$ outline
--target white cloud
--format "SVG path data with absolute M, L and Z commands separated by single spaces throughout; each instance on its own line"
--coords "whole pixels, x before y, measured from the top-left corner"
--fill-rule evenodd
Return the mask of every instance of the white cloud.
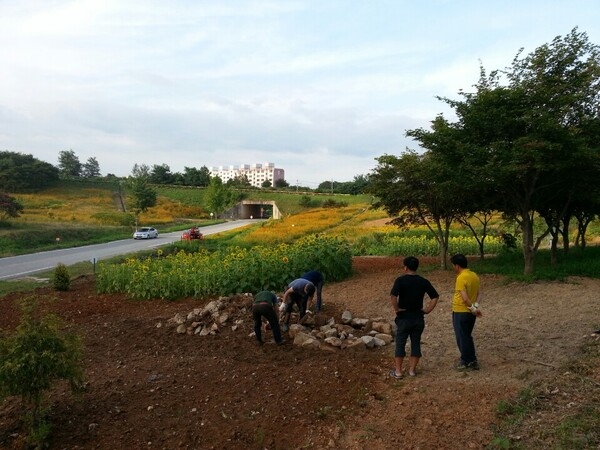
M 478 79 L 480 62 L 489 70 L 508 66 L 521 46 L 529 51 L 578 25 L 597 43 L 600 39 L 600 26 L 595 22 L 600 8 L 593 0 L 518 2 L 452 2 L 439 0 L 420 4 L 407 1 L 358 2 L 303 0 L 290 1 L 262 0 L 212 1 L 24 0 L 0 4 L 0 148 L 30 154 L 55 164 L 60 150 L 73 149 L 81 160 L 96 156 L 104 173 L 128 174 L 135 163 L 167 164 L 177 172 L 188 166 L 273 162 L 286 170 L 286 178 L 314 185 L 326 180 L 346 181 L 375 167 L 375 158 L 385 153 L 399 153 L 412 144 L 404 135 L 406 130 L 424 126 L 447 107 L 435 96 L 455 97 L 459 89 L 468 90 Z

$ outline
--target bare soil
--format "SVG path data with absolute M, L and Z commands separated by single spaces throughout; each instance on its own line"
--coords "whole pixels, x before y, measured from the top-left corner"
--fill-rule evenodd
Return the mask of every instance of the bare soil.
M 497 403 L 513 397 L 519 390 L 536 379 L 552 380 L 563 373 L 565 365 L 600 323 L 599 280 L 576 278 L 563 282 L 524 284 L 509 282 L 498 276 L 482 276 L 484 316 L 478 320 L 474 333 L 481 370 L 463 373 L 452 370 L 458 355 L 451 326 L 450 303 L 455 277 L 451 271 L 422 269 L 421 274 L 430 279 L 441 295 L 441 303 L 426 319 L 422 359 L 416 377 L 396 380 L 387 377 L 393 363 L 393 344 L 380 349 L 359 351 L 302 349 L 291 344 L 258 346 L 250 335 L 253 327 L 249 313 L 239 330 L 223 327 L 216 336 L 178 335 L 166 322 L 177 313 L 185 313 L 208 302 L 190 298 L 175 301 L 133 301 L 122 295 L 97 295 L 91 277 L 75 279 L 69 292 L 60 293 L 43 286 L 35 294 L 48 297 L 45 307 L 55 312 L 83 337 L 85 348 L 85 375 L 87 387 L 81 398 L 74 397 L 60 384 L 50 393 L 51 421 L 54 425 L 50 449 L 311 449 L 482 449 L 494 439 Z M 340 319 L 343 310 L 350 310 L 355 317 L 392 318 L 388 292 L 400 270 L 400 258 L 363 257 L 354 259 L 354 277 L 343 282 L 326 284 L 323 294 L 325 309 L 319 314 Z M 24 432 L 19 417 L 23 410 L 18 398 L 9 398 L 0 405 L 0 448 L 23 448 Z M 20 319 L 16 301 L 26 294 L 11 294 L 1 299 L 0 329 L 13 329 Z M 600 386 L 600 371 L 596 371 L 592 381 Z M 542 417 L 549 425 L 553 417 Z

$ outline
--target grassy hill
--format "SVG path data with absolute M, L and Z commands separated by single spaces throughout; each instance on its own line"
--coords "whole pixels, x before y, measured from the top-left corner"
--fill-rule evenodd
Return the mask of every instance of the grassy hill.
M 37 251 L 104 242 L 111 240 L 128 238 L 135 229 L 135 220 L 133 214 L 123 210 L 118 182 L 61 181 L 57 186 L 38 192 L 25 194 L 21 193 L 12 194 L 25 208 L 20 218 L 0 223 L 0 257 Z M 204 206 L 205 188 L 174 186 L 159 186 L 157 205 L 139 216 L 139 225 L 157 226 L 162 231 L 172 231 L 187 228 L 190 223 L 201 224 L 211 219 Z M 319 206 L 328 200 L 347 205 L 352 210 L 361 210 L 367 208 L 371 201 L 371 196 L 355 196 L 247 189 L 239 192 L 245 200 L 266 200 L 275 202 L 285 218 L 309 210 L 319 210 Z M 384 212 L 378 212 L 377 219 L 385 216 Z M 303 199 L 307 195 L 310 201 Z M 346 217 L 339 217 L 343 222 Z

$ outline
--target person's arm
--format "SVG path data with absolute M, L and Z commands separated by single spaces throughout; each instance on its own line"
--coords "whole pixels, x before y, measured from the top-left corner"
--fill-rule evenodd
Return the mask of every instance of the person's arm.
M 469 309 L 471 313 L 477 316 L 481 316 L 482 314 L 480 310 L 479 309 L 479 305 L 478 301 L 480 297 L 480 293 L 478 291 L 477 297 L 474 302 L 471 301 L 466 290 L 461 290 L 460 293 L 461 293 L 461 297 L 465 305 Z
M 313 313 L 310 310 L 311 307 L 313 302 L 314 294 L 310 296 L 309 296 L 307 300 L 306 311 L 308 313 Z
M 430 299 L 425 305 L 423 309 L 424 314 L 429 314 L 436 306 L 439 299 L 439 297 L 435 297 L 435 298 Z
M 398 297 L 393 295 L 390 295 L 390 302 L 393 309 L 396 314 L 406 310 L 399 308 L 398 301 Z

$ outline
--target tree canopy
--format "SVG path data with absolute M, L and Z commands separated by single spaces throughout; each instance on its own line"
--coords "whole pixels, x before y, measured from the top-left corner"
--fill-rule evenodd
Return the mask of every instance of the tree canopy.
M 523 57 L 520 50 L 509 68 L 488 73 L 482 68 L 473 92 L 459 91 L 459 100 L 440 98 L 454 110 L 457 120 L 451 123 L 441 115 L 432 121 L 431 129 L 407 130 L 407 136 L 414 138 L 426 152 L 420 162 L 438 171 L 436 177 L 430 168 L 428 173 L 438 181 L 421 180 L 420 189 L 430 192 L 429 198 L 442 198 L 446 217 L 463 218 L 495 210 L 516 221 L 521 232 L 525 275 L 534 272 L 534 257 L 543 239 L 549 234 L 556 240 L 572 215 L 575 198 L 580 211 L 587 204 L 597 204 L 597 190 L 591 189 L 600 174 L 600 52 L 598 46 L 591 44 L 586 34 L 574 29 L 566 36 L 558 37 Z M 397 161 L 387 156 L 379 159 L 379 165 L 375 170 L 374 192 L 388 210 L 405 216 L 423 211 L 422 205 L 408 203 L 415 193 L 407 193 L 407 186 L 414 187 L 413 174 L 398 171 Z M 451 197 L 440 193 L 440 187 L 453 193 Z M 541 228 L 534 226 L 541 221 L 547 225 Z M 426 217 L 434 217 L 432 210 L 426 212 Z
M 60 175 L 63 178 L 76 178 L 81 176 L 82 170 L 82 165 L 78 157 L 72 149 L 67 151 L 61 151 L 58 158 Z
M 9 192 L 21 192 L 31 190 L 43 189 L 55 183 L 59 178 L 59 172 L 57 168 L 46 162 L 37 159 L 30 155 L 20 153 L 5 151 L 0 152 L 0 191 Z

